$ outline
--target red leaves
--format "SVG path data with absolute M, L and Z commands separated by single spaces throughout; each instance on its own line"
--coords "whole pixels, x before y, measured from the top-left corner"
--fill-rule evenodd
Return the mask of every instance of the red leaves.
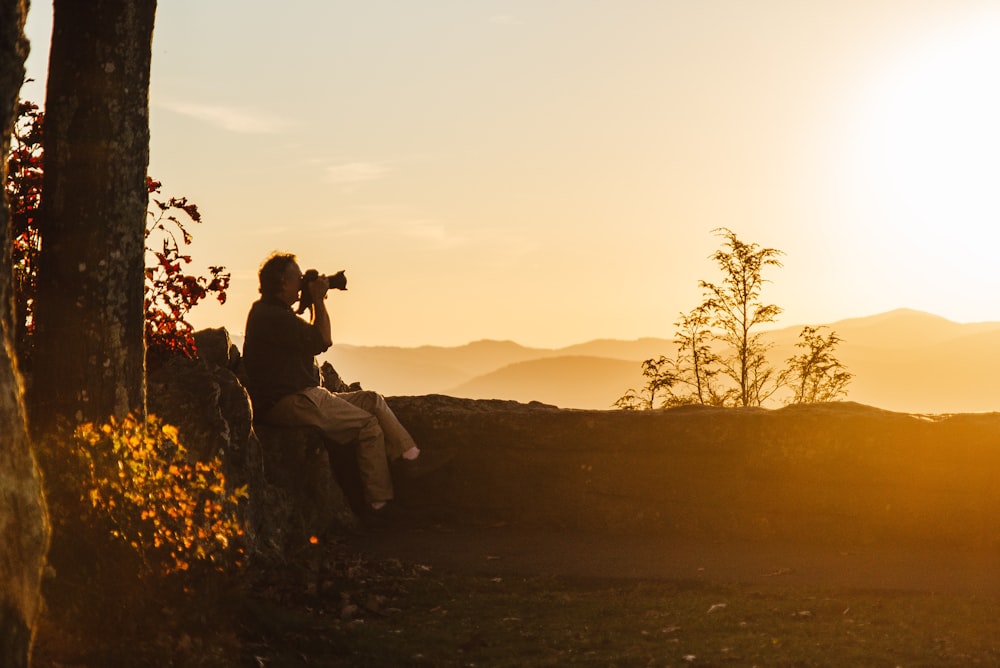
M 192 237 L 174 211 L 183 212 L 192 222 L 200 222 L 200 216 L 195 205 L 189 204 L 186 198 L 171 198 L 164 203 L 157 200 L 151 200 L 158 212 L 151 210 L 146 232 L 148 253 L 153 261 L 146 271 L 146 321 L 147 365 L 155 366 L 170 357 L 179 354 L 191 357 L 196 353 L 192 328 L 186 319 L 188 312 L 210 294 L 214 294 L 221 304 L 225 302 L 230 276 L 222 267 L 210 266 L 210 277 L 196 276 L 184 272 L 184 267 L 192 262 L 191 256 L 181 252 L 181 245 L 190 245 Z M 151 251 L 149 237 L 155 233 L 160 234 L 161 251 Z
M 185 273 L 185 267 L 192 262 L 191 256 L 180 251 L 192 243 L 193 238 L 185 223 L 201 223 L 201 215 L 197 206 L 185 197 L 158 198 L 163 184 L 147 176 L 147 190 L 150 195 L 146 236 L 147 265 L 145 269 L 145 286 L 147 363 L 154 367 L 171 356 L 179 354 L 193 356 L 195 352 L 193 329 L 186 319 L 190 310 L 211 294 L 221 303 L 225 303 L 231 275 L 220 266 L 210 266 L 208 276 L 197 276 Z M 23 362 L 30 353 L 31 315 L 35 292 L 37 261 L 42 245 L 41 236 L 37 228 L 37 212 L 41 202 L 44 152 L 42 142 L 44 113 L 32 102 L 21 102 L 18 109 L 19 117 L 14 129 L 8 161 L 8 177 L 4 185 L 11 205 L 12 249 L 16 291 L 18 353 Z
M 180 198 L 172 198 L 167 202 L 168 208 L 181 210 L 193 221 L 197 223 L 201 222 L 201 217 L 196 204 L 189 203 L 186 197 L 182 197 Z M 190 243 L 190 239 L 188 239 L 186 243 Z
M 10 207 L 10 227 L 12 262 L 15 293 L 15 345 L 22 364 L 26 364 L 33 328 L 32 311 L 36 285 L 37 262 L 41 249 L 41 238 L 37 228 L 38 220 L 37 214 L 41 201 L 43 173 L 43 149 L 42 145 L 44 113 L 33 102 L 19 102 L 18 117 L 12 132 L 7 160 L 7 176 L 3 185 Z

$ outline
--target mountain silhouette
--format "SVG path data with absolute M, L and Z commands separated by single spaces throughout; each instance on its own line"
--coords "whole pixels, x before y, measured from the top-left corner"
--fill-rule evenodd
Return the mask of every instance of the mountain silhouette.
M 445 393 L 455 397 L 513 399 L 521 402 L 540 401 L 567 407 L 611 408 L 616 399 L 629 387 L 635 384 L 637 364 L 634 360 L 568 355 L 514 363 L 454 387 Z
M 376 389 L 387 395 L 418 395 L 440 393 L 510 364 L 560 355 L 560 351 L 528 348 L 512 342 L 483 340 L 456 347 L 423 346 L 414 348 L 379 346 L 372 347 L 337 344 L 324 356 L 348 382 L 359 381 L 367 388 Z
M 641 362 L 647 358 L 675 355 L 676 345 L 668 338 L 644 338 L 636 340 L 595 340 L 559 349 L 530 348 L 508 341 L 480 341 L 457 347 L 426 346 L 413 348 L 337 345 L 325 356 L 348 382 L 354 381 L 388 395 L 446 394 L 464 398 L 538 401 L 566 408 L 607 409 L 630 388 L 642 388 Z M 978 412 L 1000 410 L 1000 322 L 959 324 L 938 316 L 910 309 L 899 309 L 885 313 L 837 321 L 826 325 L 842 339 L 834 354 L 854 375 L 846 399 L 890 410 L 920 413 Z M 765 332 L 765 339 L 773 345 L 768 356 L 774 367 L 784 367 L 786 359 L 802 351 L 795 347 L 802 324 Z

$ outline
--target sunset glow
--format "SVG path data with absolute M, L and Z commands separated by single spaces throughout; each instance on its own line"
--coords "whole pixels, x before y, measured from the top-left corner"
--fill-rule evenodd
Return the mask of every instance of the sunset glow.
M 910 38 L 876 66 L 857 99 L 846 151 L 848 220 L 879 220 L 869 227 L 868 261 L 896 256 L 876 277 L 902 291 L 908 283 L 926 309 L 962 321 L 996 318 L 997 301 L 989 297 L 1000 285 L 991 271 L 1000 239 L 1000 199 L 997 195 L 1000 173 L 1000 91 L 992 84 L 1000 61 L 1000 13 L 993 13 L 975 21 L 952 21 L 938 27 L 937 31 L 920 39 Z M 901 259 L 907 260 L 901 273 Z
M 784 267 L 770 274 L 766 298 L 785 309 L 777 325 L 819 324 L 908 306 L 961 322 L 1000 320 L 1000 276 L 992 266 L 1000 235 L 1000 92 L 1000 7 L 981 0 L 929 3 L 889 0 L 856 3 L 786 0 L 632 1 L 615 4 L 582 0 L 392 3 L 296 2 L 276 13 L 269 3 L 181 0 L 159 5 L 153 46 L 151 171 L 166 192 L 196 201 L 206 221 L 193 232 L 195 262 L 225 265 L 234 275 L 227 305 L 199 307 L 192 319 L 198 327 L 223 325 L 239 334 L 256 293 L 257 264 L 274 248 L 296 252 L 303 267 L 348 271 L 350 290 L 332 296 L 336 340 L 363 345 L 455 345 L 488 337 L 553 348 L 598 338 L 670 337 L 676 316 L 699 302 L 698 279 L 716 279 L 708 257 L 718 244 L 710 230 L 726 226 L 748 241 L 784 251 Z M 42 102 L 51 4 L 36 0 L 28 18 L 32 52 L 24 98 Z

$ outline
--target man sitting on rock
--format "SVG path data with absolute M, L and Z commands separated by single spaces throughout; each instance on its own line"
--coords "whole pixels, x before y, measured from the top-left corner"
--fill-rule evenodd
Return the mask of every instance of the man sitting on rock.
M 322 387 L 315 357 L 332 346 L 331 321 L 325 302 L 329 287 L 346 290 L 346 279 L 342 272 L 332 277 L 320 275 L 306 283 L 295 255 L 275 252 L 264 261 L 259 270 L 259 291 L 262 297 L 252 305 L 247 318 L 243 356 L 255 420 L 282 426 L 315 426 L 330 441 L 341 444 L 357 441 L 357 458 L 368 519 L 375 519 L 384 514 L 394 494 L 389 462 L 403 475 L 417 476 L 439 464 L 424 457 L 412 438 L 393 413 L 381 395 L 371 391 L 331 392 Z M 300 290 L 307 303 L 311 298 L 309 323 L 295 314 L 291 306 L 299 300 Z

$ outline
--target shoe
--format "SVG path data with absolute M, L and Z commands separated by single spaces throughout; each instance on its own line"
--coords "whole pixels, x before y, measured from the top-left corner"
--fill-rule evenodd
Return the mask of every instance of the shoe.
M 415 459 L 400 458 L 393 462 L 391 467 L 393 475 L 402 479 L 410 480 L 420 478 L 440 469 L 450 463 L 456 454 L 452 451 L 438 451 L 422 450 L 420 455 Z

